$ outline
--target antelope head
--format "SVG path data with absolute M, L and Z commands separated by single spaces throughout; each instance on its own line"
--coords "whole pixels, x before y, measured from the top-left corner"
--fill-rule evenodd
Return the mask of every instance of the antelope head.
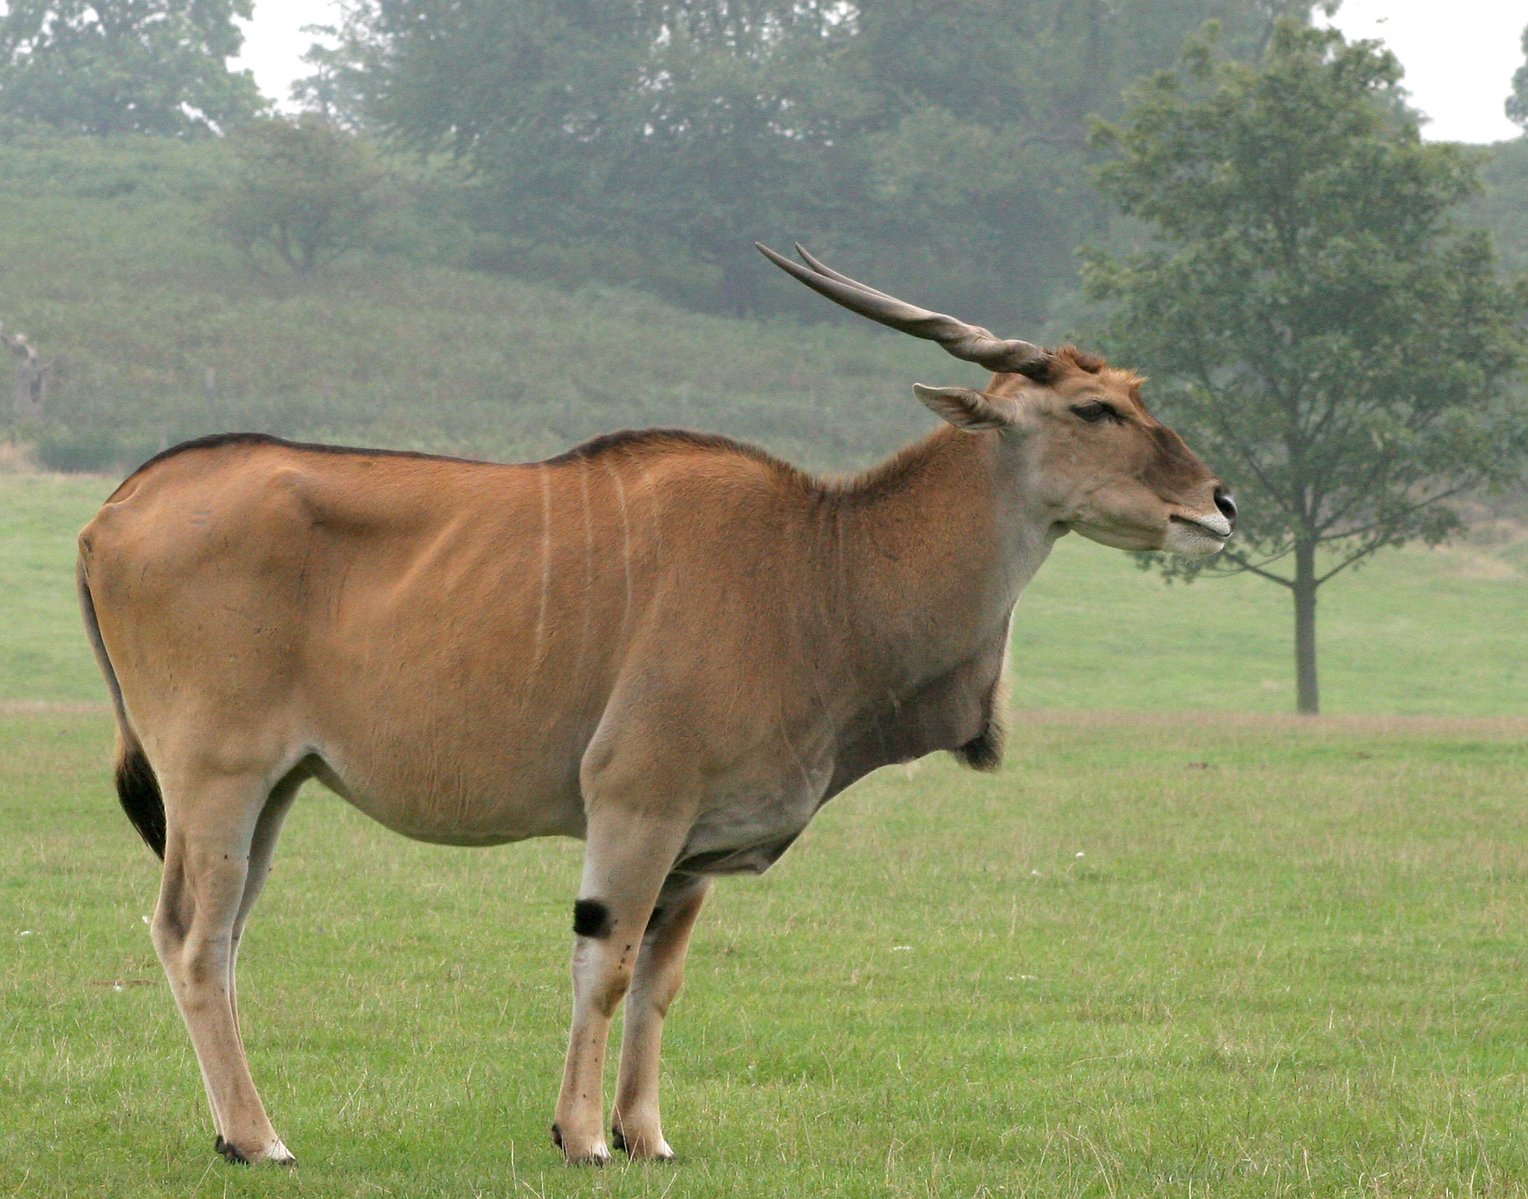
M 1229 491 L 1174 431 L 1151 416 L 1141 399 L 1141 377 L 1071 347 L 1048 350 L 1025 341 L 1001 339 L 983 328 L 906 303 L 830 269 L 799 246 L 800 264 L 759 245 L 762 254 L 795 278 L 840 305 L 887 326 L 937 343 L 954 356 L 994 371 L 986 389 L 914 386 L 915 395 L 941 418 L 970 433 L 996 432 L 1033 500 L 1043 506 L 1057 532 L 1072 530 L 1103 544 L 1127 550 L 1163 550 L 1191 557 L 1209 556 L 1222 549 L 1235 527 L 1237 508 Z

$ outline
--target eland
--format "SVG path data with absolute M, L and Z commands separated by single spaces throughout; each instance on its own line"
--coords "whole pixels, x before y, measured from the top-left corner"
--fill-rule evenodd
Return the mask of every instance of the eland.
M 300 444 L 240 433 L 191 441 L 155 456 L 119 486 L 79 536 L 78 582 L 85 623 L 112 696 L 118 729 L 116 784 L 125 812 L 164 864 L 151 936 L 199 1060 L 222 1154 L 236 1163 L 292 1163 L 252 1082 L 239 1030 L 234 975 L 243 928 L 269 874 L 279 831 L 303 782 L 315 778 L 390 829 L 429 842 L 479 846 L 558 834 L 587 843 L 573 914 L 571 1035 L 551 1136 L 570 1163 L 673 1156 L 660 1125 L 658 1083 L 662 1022 L 679 989 L 688 942 L 714 876 L 767 870 L 828 800 L 871 771 L 944 749 L 979 771 L 996 767 L 1003 749 L 1003 677 L 1015 601 L 1060 536 L 1072 531 L 1115 548 L 1213 555 L 1232 533 L 1237 508 L 1222 482 L 1142 404 L 1139 377 L 1070 347 L 1048 350 L 910 305 L 831 270 L 799 247 L 800 264 L 759 246 L 771 261 L 830 300 L 993 371 L 985 388 L 914 386 L 944 424 L 870 471 L 828 482 L 726 437 L 669 430 L 612 433 L 538 464 L 502 465 L 418 454 Z M 612 1017 L 624 999 L 626 1016 L 608 1141 L 601 1084 Z

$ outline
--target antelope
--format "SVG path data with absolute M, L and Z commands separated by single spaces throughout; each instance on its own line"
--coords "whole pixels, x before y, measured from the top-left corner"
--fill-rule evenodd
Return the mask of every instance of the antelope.
M 943 424 L 872 470 L 840 480 L 817 479 L 759 450 L 719 436 L 664 429 L 607 434 L 541 463 L 505 465 L 410 453 L 298 444 L 250 433 L 205 437 L 158 454 L 124 481 L 80 534 L 77 573 L 83 616 L 117 716 L 116 786 L 125 812 L 164 865 L 151 936 L 200 1063 L 221 1155 L 236 1163 L 294 1163 L 255 1090 L 239 1033 L 234 971 L 245 924 L 268 876 L 278 835 L 302 783 L 314 778 L 390 829 L 429 842 L 480 846 L 556 834 L 586 841 L 572 922 L 572 1028 L 551 1137 L 571 1164 L 673 1157 L 659 1114 L 659 1042 L 695 923 L 715 876 L 766 871 L 828 800 L 873 770 L 945 749 L 973 769 L 994 770 L 1004 750 L 1003 679 L 1014 603 L 1057 539 L 1071 530 L 1109 546 L 1204 556 L 1223 548 L 1237 511 L 1222 482 L 1141 403 L 1140 378 L 1069 346 L 1048 350 L 905 303 L 832 270 L 798 246 L 799 263 L 759 246 L 769 260 L 833 302 L 992 371 L 986 387 L 913 387 Z M 601 1084 L 612 1017 L 624 998 L 626 1016 L 608 1141 Z

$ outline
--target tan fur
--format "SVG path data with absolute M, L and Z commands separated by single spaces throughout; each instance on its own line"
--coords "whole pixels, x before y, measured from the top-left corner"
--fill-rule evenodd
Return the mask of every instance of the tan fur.
M 1073 527 L 1112 544 L 1157 548 L 1177 537 L 1173 523 L 1215 513 L 1215 478 L 1144 412 L 1135 378 L 1066 351 L 1047 382 L 996 375 L 980 408 L 1004 413 L 1002 429 L 971 434 L 946 426 L 863 476 L 828 484 L 726 439 L 674 433 L 618 434 L 543 464 L 507 466 L 374 452 L 341 452 L 243 436 L 182 448 L 150 462 L 117 491 L 80 535 L 81 584 L 107 676 L 120 691 L 125 753 L 143 752 L 163 792 L 166 870 L 153 935 L 201 1063 L 222 1146 L 246 1161 L 290 1161 L 256 1095 L 238 1035 L 233 976 L 239 933 L 267 872 L 280 823 L 300 782 L 315 776 L 388 827 L 417 838 L 464 845 L 560 834 L 588 840 L 581 896 L 608 912 L 608 935 L 576 937 L 573 1029 L 555 1129 L 570 1161 L 605 1160 L 600 1082 L 610 1019 L 629 987 L 634 998 L 613 1121 L 635 1156 L 668 1155 L 657 1117 L 657 1042 L 709 874 L 766 869 L 827 799 L 872 769 L 944 748 L 988 768 L 1001 752 L 1000 685 L 1013 603 L 1056 537 Z M 1126 424 L 1084 425 L 1067 406 L 1102 393 L 1129 415 Z

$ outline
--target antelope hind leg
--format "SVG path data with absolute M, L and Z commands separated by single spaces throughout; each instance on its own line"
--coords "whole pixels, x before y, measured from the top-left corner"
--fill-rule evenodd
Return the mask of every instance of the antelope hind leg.
M 295 773 L 277 785 L 259 816 L 251 843 L 243 896 L 233 923 L 228 964 L 228 993 L 240 1055 L 247 1061 L 247 1055 L 243 1045 L 237 998 L 237 960 L 247 919 L 268 879 L 280 830 L 297 792 L 306 776 Z M 217 1147 L 220 1152 L 226 1152 L 227 1146 L 219 1135 Z M 289 1154 L 281 1164 L 296 1165 L 295 1159 Z
M 215 1148 L 232 1162 L 290 1164 L 294 1160 L 270 1123 L 251 1078 L 237 1028 L 232 987 L 235 925 L 250 881 L 250 856 L 257 826 L 269 798 L 268 784 L 263 780 L 166 772 L 164 784 L 167 830 L 163 878 L 152 926 L 154 944 L 195 1049 L 217 1129 Z M 262 878 L 269 856 L 259 867 Z
M 675 1153 L 662 1134 L 659 1107 L 659 1068 L 663 1023 L 669 1007 L 682 985 L 684 964 L 693 928 L 712 884 L 706 878 L 671 876 L 662 889 L 643 938 L 627 1000 L 615 1107 L 611 1118 L 615 1146 L 634 1159 L 672 1160 Z

